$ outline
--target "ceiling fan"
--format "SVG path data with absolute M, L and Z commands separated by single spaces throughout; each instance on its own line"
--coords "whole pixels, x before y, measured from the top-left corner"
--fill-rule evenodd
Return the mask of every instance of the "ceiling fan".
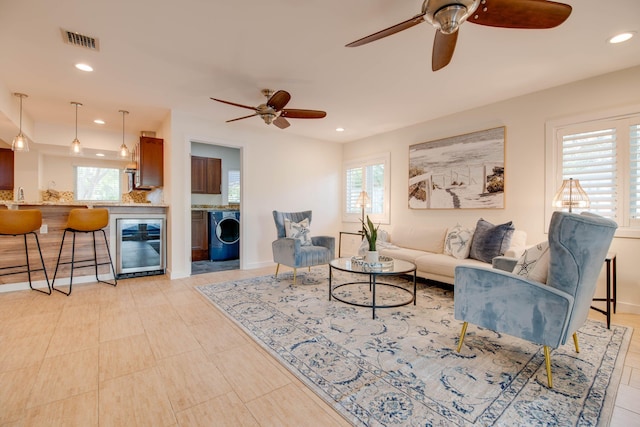
M 326 112 L 317 110 L 297 109 L 284 109 L 291 97 L 289 93 L 283 90 L 274 91 L 269 89 L 263 89 L 261 92 L 267 99 L 266 103 L 260 104 L 257 108 L 219 99 L 211 98 L 213 100 L 223 103 L 243 108 L 254 110 L 254 114 L 249 115 L 225 121 L 227 123 L 255 116 L 260 116 L 266 124 L 272 124 L 283 130 L 291 125 L 286 118 L 305 119 L 310 119 L 325 118 Z
M 356 47 L 391 35 L 412 27 L 425 21 L 429 22 L 437 30 L 432 51 L 432 70 L 436 71 L 448 65 L 453 55 L 458 37 L 459 26 L 466 20 L 476 24 L 494 27 L 524 29 L 546 29 L 555 27 L 563 23 L 571 13 L 572 7 L 566 4 L 544 0 L 424 0 L 420 13 L 405 21 L 350 43 L 345 47 Z

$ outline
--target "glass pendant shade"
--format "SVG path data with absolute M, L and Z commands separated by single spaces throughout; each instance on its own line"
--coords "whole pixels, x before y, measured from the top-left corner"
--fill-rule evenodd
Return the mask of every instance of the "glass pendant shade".
M 78 140 L 77 136 L 78 124 L 77 126 L 78 108 L 80 106 L 82 106 L 82 104 L 78 102 L 71 102 L 72 105 L 75 105 L 75 137 L 71 144 L 70 149 L 72 155 L 76 155 L 77 156 L 82 154 L 82 147 L 79 140 Z
M 22 133 L 22 99 L 28 96 L 26 94 L 18 93 L 14 93 L 14 95 L 20 98 L 20 113 L 19 130 L 19 134 L 13 139 L 11 147 L 12 151 L 16 151 L 29 152 L 29 146 L 27 137 Z
M 129 113 L 128 111 L 124 110 L 119 110 L 119 112 L 121 112 L 123 117 L 122 121 L 123 125 L 122 136 L 122 143 L 120 147 L 119 152 L 120 157 L 125 158 L 129 157 L 129 152 L 128 148 L 125 143 L 125 115 Z
M 553 206 L 559 208 L 568 208 L 568 212 L 572 212 L 572 208 L 577 208 L 582 209 L 590 207 L 590 201 L 586 193 L 577 179 L 570 178 L 570 179 L 563 180 L 562 186 L 556 194 L 553 200 Z

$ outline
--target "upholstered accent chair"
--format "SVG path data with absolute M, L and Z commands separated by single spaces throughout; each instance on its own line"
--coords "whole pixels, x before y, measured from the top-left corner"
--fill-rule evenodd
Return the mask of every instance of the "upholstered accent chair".
M 307 232 L 311 221 L 312 215 L 312 211 L 292 212 L 282 212 L 273 210 L 273 215 L 276 227 L 277 235 L 277 239 L 272 242 L 273 259 L 277 264 L 275 276 L 277 277 L 280 265 L 282 264 L 287 266 L 293 268 L 293 281 L 295 286 L 297 269 L 303 267 L 309 267 L 317 265 L 327 264 L 334 258 L 335 250 L 335 238 L 330 236 L 317 236 L 311 237 L 303 235 L 305 230 L 297 237 L 287 237 L 286 228 L 286 224 L 287 220 L 296 224 L 306 224 Z
M 579 353 L 578 338 L 576 332 L 586 321 L 598 278 L 617 226 L 615 222 L 589 213 L 577 214 L 554 211 L 550 224 L 548 236 L 550 260 L 546 285 L 508 271 L 467 266 L 457 266 L 455 272 L 454 299 L 455 318 L 463 322 L 457 352 L 461 350 L 468 323 L 501 333 L 515 336 L 543 346 L 549 388 L 553 387 L 551 368 L 550 349 L 565 344 L 569 337 L 573 336 L 575 348 Z

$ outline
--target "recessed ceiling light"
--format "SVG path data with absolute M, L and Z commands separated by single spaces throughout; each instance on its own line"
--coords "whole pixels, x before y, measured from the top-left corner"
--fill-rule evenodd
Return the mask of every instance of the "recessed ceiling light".
M 105 154 L 103 153 L 96 153 L 95 155 L 99 157 L 105 157 Z
M 335 131 L 339 132 L 343 132 L 345 129 L 341 127 L 339 127 L 335 129 L 337 130 Z
M 635 34 L 635 32 L 625 32 L 618 34 L 608 39 L 608 43 L 614 44 L 621 43 L 627 41 L 632 38 Z
M 94 123 L 102 125 L 105 124 L 105 121 L 101 119 L 96 119 L 95 118 Z
M 89 72 L 93 71 L 93 69 L 90 65 L 81 63 L 77 63 L 79 64 L 75 64 L 75 67 L 80 70 Z

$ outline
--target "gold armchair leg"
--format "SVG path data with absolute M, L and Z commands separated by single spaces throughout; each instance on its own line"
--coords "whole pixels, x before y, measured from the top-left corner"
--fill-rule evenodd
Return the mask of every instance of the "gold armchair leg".
M 576 351 L 578 353 L 580 352 L 579 347 L 577 333 L 574 332 L 573 337 L 573 339 Z
M 293 285 L 296 285 L 296 276 L 297 270 L 298 269 L 294 268 L 293 273 Z
M 280 264 L 278 263 L 276 268 L 275 277 L 276 279 L 278 274 Z
M 549 388 L 553 388 L 552 375 L 551 370 L 550 349 L 549 347 L 545 345 L 544 348 L 545 362 L 547 374 Z
M 461 349 L 468 324 L 468 322 L 464 322 L 462 328 L 461 332 L 457 349 L 458 354 L 459 353 Z

